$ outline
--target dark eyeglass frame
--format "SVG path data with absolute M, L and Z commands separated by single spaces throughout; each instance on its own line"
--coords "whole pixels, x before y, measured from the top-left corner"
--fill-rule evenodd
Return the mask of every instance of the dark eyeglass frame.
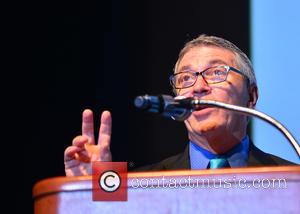
M 248 87 L 250 84 L 250 82 L 248 77 L 243 73 L 239 70 L 233 67 L 226 65 L 218 65 L 220 66 L 215 66 L 204 69 L 206 70 L 194 72 L 188 71 L 184 71 L 173 74 L 169 77 L 170 82 L 173 88 L 176 89 L 182 89 L 192 87 L 197 81 L 199 75 L 201 75 L 204 81 L 208 84 L 214 84 L 226 81 L 228 76 L 229 71 L 233 71 L 241 75 L 246 79 Z M 226 74 L 226 78 L 225 76 L 224 80 L 211 83 L 208 83 L 204 75 L 204 73 L 208 70 L 212 68 L 219 68 L 217 67 L 222 67 L 226 69 L 227 73 Z M 183 73 L 190 73 L 197 77 L 196 78 L 193 84 L 190 85 L 185 87 L 176 87 L 175 82 L 174 84 L 175 78 L 175 77 Z

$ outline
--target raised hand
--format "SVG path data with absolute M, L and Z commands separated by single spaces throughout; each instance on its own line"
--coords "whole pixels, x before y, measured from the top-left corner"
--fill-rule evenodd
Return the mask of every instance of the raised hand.
M 93 113 L 90 109 L 83 110 L 82 119 L 82 134 L 74 138 L 72 142 L 72 146 L 67 147 L 64 153 L 64 158 L 65 170 L 66 176 L 70 176 L 91 175 L 92 171 L 91 163 L 94 161 L 111 161 L 112 159 L 110 148 L 111 135 L 112 119 L 110 111 L 104 111 L 101 116 L 101 121 L 98 138 L 97 145 L 95 141 L 94 130 Z

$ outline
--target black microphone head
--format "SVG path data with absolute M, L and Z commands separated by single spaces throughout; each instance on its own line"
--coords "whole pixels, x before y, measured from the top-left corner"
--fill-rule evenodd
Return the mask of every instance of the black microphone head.
M 164 95 L 152 96 L 146 95 L 144 96 L 139 96 L 135 98 L 134 103 L 137 108 L 149 111 L 149 112 L 158 113 L 162 114 L 164 116 L 173 118 L 175 120 L 182 121 L 188 118 L 191 113 L 191 109 L 190 104 L 191 98 L 180 97 L 176 97 L 176 99 L 173 97 L 169 95 Z
M 161 113 L 164 109 L 164 100 L 162 96 L 161 95 L 157 96 L 143 95 L 145 96 L 139 96 L 135 98 L 134 103 L 136 107 L 140 109 L 150 111 L 148 112 Z
M 134 101 L 134 105 L 138 108 L 142 109 L 146 109 L 150 107 L 152 105 L 149 103 L 149 99 L 147 99 L 147 95 L 145 96 L 140 96 L 136 97 Z

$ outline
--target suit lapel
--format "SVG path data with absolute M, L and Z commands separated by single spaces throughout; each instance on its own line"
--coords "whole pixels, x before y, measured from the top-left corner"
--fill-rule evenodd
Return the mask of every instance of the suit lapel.
M 189 150 L 189 145 L 187 145 L 183 153 L 180 154 L 173 157 L 172 156 L 172 160 L 168 161 L 165 162 L 164 167 L 165 169 L 170 170 L 188 169 L 191 169 L 190 161 Z
M 294 165 L 294 163 L 290 162 L 279 157 L 275 156 L 271 154 L 266 153 L 257 148 L 253 143 L 254 142 L 250 142 L 249 152 L 248 165 L 249 166 L 269 166 L 288 165 Z

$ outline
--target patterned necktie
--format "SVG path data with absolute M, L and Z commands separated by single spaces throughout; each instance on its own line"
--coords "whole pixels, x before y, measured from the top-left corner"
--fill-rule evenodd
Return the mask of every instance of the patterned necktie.
M 212 169 L 223 168 L 230 167 L 229 163 L 228 163 L 227 159 L 223 158 L 215 158 L 217 159 L 212 159 L 210 160 L 208 168 Z

